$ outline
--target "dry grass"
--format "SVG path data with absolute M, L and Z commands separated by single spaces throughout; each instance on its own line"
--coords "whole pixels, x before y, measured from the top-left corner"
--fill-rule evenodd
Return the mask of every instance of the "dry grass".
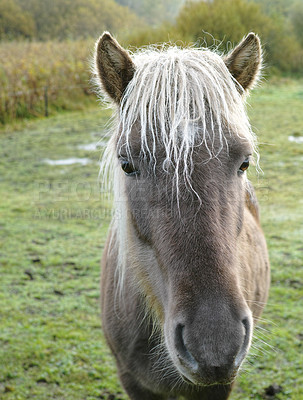
M 71 109 L 79 106 L 79 102 L 87 102 L 85 98 L 90 94 L 90 83 L 89 60 L 94 44 L 93 40 L 86 41 L 44 42 L 12 42 L 0 44 L 0 58 L 1 62 L 0 69 L 0 123 L 5 123 L 12 120 L 27 117 L 45 115 L 45 87 L 47 90 L 49 111 L 64 109 Z

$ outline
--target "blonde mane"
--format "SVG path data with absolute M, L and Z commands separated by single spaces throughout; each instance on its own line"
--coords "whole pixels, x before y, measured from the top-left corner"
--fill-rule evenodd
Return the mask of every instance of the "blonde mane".
M 182 49 L 175 47 L 169 47 L 164 50 L 149 48 L 139 51 L 133 55 L 133 61 L 136 67 L 136 71 L 125 92 L 119 109 L 115 116 L 114 131 L 101 165 L 104 170 L 112 169 L 113 163 L 119 144 L 123 140 L 127 154 L 131 160 L 130 136 L 135 123 L 139 124 L 141 140 L 141 155 L 153 163 L 157 164 L 156 140 L 160 140 L 165 150 L 165 161 L 161 160 L 165 171 L 172 165 L 175 171 L 174 176 L 176 183 L 183 176 L 187 186 L 191 187 L 190 180 L 191 172 L 193 167 L 191 157 L 194 147 L 205 144 L 210 158 L 218 156 L 226 143 L 226 135 L 236 135 L 249 141 L 256 154 L 256 138 L 251 129 L 246 113 L 240 85 L 233 79 L 220 56 L 214 52 L 207 49 Z M 181 176 L 180 165 L 183 169 Z M 220 144 L 215 147 L 215 142 Z

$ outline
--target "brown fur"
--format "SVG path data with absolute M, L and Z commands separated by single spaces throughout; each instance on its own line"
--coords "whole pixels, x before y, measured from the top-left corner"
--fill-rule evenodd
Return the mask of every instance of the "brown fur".
M 262 54 L 260 41 L 257 35 L 250 33 L 244 38 L 240 44 L 227 55 L 224 59 L 226 65 L 233 76 L 238 82 L 242 87 L 245 90 L 252 88 L 254 84 L 257 80 L 259 75 L 262 63 Z
M 135 124 L 131 133 L 132 162 L 134 170 L 141 171 L 139 176 L 124 176 L 122 171 L 117 177 L 123 200 L 127 246 L 125 274 L 121 293 L 119 290 L 119 269 L 117 232 L 119 221 L 111 229 L 102 258 L 101 296 L 103 329 L 110 348 L 116 359 L 120 379 L 131 400 L 165 400 L 181 396 L 189 400 L 227 400 L 239 368 L 248 351 L 254 321 L 258 320 L 267 299 L 269 284 L 269 264 L 265 239 L 260 225 L 257 200 L 253 188 L 239 172 L 240 166 L 252 151 L 251 145 L 241 137 L 226 134 L 227 141 L 219 157 L 209 158 L 207 146 L 201 145 L 193 151 L 192 192 L 181 178 L 179 184 L 179 199 L 175 195 L 172 174 L 163 170 L 162 165 L 164 158 L 161 140 L 156 141 L 158 161 L 151 174 L 147 163 L 140 153 L 140 126 Z M 102 83 L 110 96 L 119 103 L 126 84 L 134 69 L 127 53 L 108 37 L 103 36 L 97 48 L 97 65 Z M 259 67 L 256 63 L 256 56 L 251 47 L 255 40 L 251 35 L 235 49 L 236 54 L 230 53 L 227 63 L 245 90 L 252 85 Z M 123 156 L 123 139 L 116 143 L 116 153 Z M 127 64 L 131 71 L 120 74 L 116 71 Z M 250 77 L 243 77 L 239 65 L 248 73 Z M 243 53 L 252 55 L 251 66 L 247 56 L 243 57 Z
M 126 87 L 133 76 L 135 69 L 131 59 L 128 54 L 109 33 L 105 32 L 99 40 L 96 49 L 96 64 L 99 77 L 105 90 L 113 100 L 119 103 Z

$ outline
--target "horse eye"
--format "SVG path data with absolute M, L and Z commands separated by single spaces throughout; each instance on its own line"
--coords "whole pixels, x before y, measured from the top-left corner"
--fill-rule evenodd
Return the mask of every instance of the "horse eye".
M 239 169 L 239 172 L 242 173 L 248 169 L 249 165 L 249 159 L 247 158 L 241 165 Z
M 122 160 L 121 163 L 121 167 L 125 174 L 129 176 L 136 175 L 140 174 L 139 173 L 139 171 L 135 170 L 134 166 L 128 161 L 126 160 Z

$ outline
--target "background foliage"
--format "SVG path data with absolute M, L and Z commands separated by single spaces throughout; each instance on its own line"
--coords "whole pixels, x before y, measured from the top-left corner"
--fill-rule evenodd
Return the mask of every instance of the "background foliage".
M 89 80 L 89 47 L 93 48 L 93 44 L 83 40 L 73 41 L 55 42 L 51 41 L 45 42 L 8 42 L 0 44 L 0 58 L 2 62 L 0 69 L 1 90 L 0 95 L 0 123 L 5 123 L 15 119 L 41 115 L 45 115 L 45 97 L 47 93 L 48 109 L 49 114 L 61 108 L 61 110 L 86 106 L 91 92 Z
M 168 0 L 164 1 L 160 0 L 152 0 L 154 1 L 146 0 L 116 0 L 116 2 L 122 5 L 128 6 L 134 12 L 138 15 L 142 17 L 148 24 L 157 25 L 163 20 L 173 20 L 177 14 L 180 7 L 184 2 L 184 0 Z
M 220 50 L 226 51 L 246 34 L 252 30 L 260 36 L 265 52 L 266 63 L 273 70 L 288 73 L 303 73 L 303 50 L 302 41 L 303 33 L 302 28 L 303 2 L 294 3 L 285 1 L 281 2 L 284 7 L 278 12 L 272 0 L 271 6 L 263 7 L 255 1 L 239 0 L 229 0 L 197 1 L 188 0 L 180 10 L 175 22 L 170 24 L 163 24 L 157 29 L 143 29 L 129 38 L 129 42 L 137 46 L 167 40 L 174 42 L 180 40 L 198 45 L 213 45 L 218 46 Z
M 211 1 L 175 0 L 162 1 L 156 0 L 56 0 L 49 1 L 36 0 L 0 0 L 0 124 L 16 119 L 32 117 L 45 114 L 45 92 L 47 90 L 48 113 L 58 110 L 73 109 L 88 105 L 90 92 L 89 87 L 90 74 L 89 61 L 92 54 L 95 40 L 105 30 L 110 30 L 124 46 L 140 46 L 152 43 L 175 42 L 182 47 L 190 44 L 215 47 L 220 51 L 226 52 L 251 30 L 258 33 L 263 44 L 266 66 L 265 75 L 275 74 L 302 75 L 303 71 L 303 2 L 299 0 L 215 0 Z
M 50 1 L 36 0 L 0 0 L 0 18 L 5 12 L 3 19 L 10 15 L 12 20 L 15 20 L 14 14 L 17 12 L 17 16 L 23 15 L 23 20 L 22 31 L 14 26 L 10 26 L 10 20 L 2 27 L 2 37 L 15 38 L 19 38 L 24 37 L 33 39 L 44 40 L 56 39 L 58 40 L 97 37 L 102 30 L 120 31 L 121 32 L 126 31 L 136 24 L 140 25 L 139 18 L 127 7 L 122 6 L 118 4 L 113 0 L 54 0 Z M 27 25 L 27 31 L 24 30 Z M 11 12 L 7 11 L 8 7 Z

